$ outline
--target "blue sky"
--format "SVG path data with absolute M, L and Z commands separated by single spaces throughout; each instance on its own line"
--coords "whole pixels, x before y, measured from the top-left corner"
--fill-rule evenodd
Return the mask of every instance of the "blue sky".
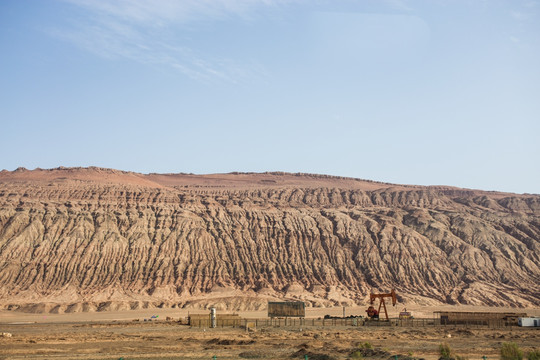
M 210 173 L 240 171 L 278 171 L 321 173 L 405 184 L 444 185 L 514 192 L 540 193 L 540 0 L 432 0 L 428 1 L 386 0 L 316 0 L 114 0 L 0 1 L 0 168 L 12 170 L 18 167 L 99 166 L 142 172 L 179 172 Z

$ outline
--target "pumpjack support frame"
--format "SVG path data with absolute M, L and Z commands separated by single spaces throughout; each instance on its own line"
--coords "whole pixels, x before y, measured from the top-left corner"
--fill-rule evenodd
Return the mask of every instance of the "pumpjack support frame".
M 372 307 L 376 299 L 379 299 L 380 301 L 378 309 L 378 313 L 380 314 L 381 306 L 382 308 L 383 306 L 387 322 L 389 318 L 385 301 L 385 298 L 391 298 L 392 300 L 392 305 L 395 306 L 397 302 L 397 296 L 394 289 L 392 289 L 390 293 L 385 293 L 377 294 L 371 293 L 370 296 L 370 303 Z

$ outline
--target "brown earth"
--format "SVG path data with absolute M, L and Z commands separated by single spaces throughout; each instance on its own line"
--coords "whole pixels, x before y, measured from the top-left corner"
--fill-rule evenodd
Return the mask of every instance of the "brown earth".
M 97 168 L 0 171 L 0 308 L 43 313 L 139 309 L 160 307 L 193 308 L 215 306 L 221 309 L 265 309 L 267 299 L 287 298 L 304 300 L 311 306 L 349 305 L 365 302 L 370 291 L 396 289 L 401 302 L 419 304 L 459 304 L 528 307 L 540 307 L 540 196 L 471 190 L 442 186 L 428 187 L 390 184 L 354 179 L 318 175 L 281 173 L 196 175 L 184 174 L 142 174 Z
M 438 326 L 432 327 L 346 326 L 303 326 L 260 327 L 250 332 L 240 328 L 227 328 L 207 329 L 193 328 L 173 322 L 159 321 L 146 322 L 118 321 L 119 322 L 0 324 L 1 331 L 10 333 L 11 337 L 0 337 L 0 359 L 120 359 L 212 359 L 214 355 L 218 360 L 231 359 L 304 359 L 306 354 L 310 360 L 336 360 L 356 358 L 393 360 L 397 354 L 399 360 L 412 360 L 421 358 L 429 360 L 439 359 L 439 344 L 447 344 L 453 350 L 452 354 L 471 359 L 481 359 L 483 355 L 490 359 L 498 358 L 502 344 L 508 342 L 516 343 L 524 352 L 540 351 L 540 331 L 532 328 L 501 328 Z M 354 357 L 355 352 L 359 352 L 363 357 Z

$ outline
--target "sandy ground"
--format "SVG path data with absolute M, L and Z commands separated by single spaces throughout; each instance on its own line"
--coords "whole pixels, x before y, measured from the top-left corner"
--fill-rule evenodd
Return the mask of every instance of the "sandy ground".
M 484 355 L 491 359 L 495 359 L 503 342 L 513 341 L 526 351 L 540 348 L 540 330 L 531 328 L 492 329 L 480 328 L 445 327 L 406 328 L 398 327 L 320 327 L 300 329 L 296 327 L 261 328 L 249 333 L 242 329 L 234 328 L 205 329 L 193 328 L 173 322 L 156 321 L 152 322 L 80 323 L 58 323 L 18 325 L 2 325 L 3 330 L 13 334 L 12 338 L 0 338 L 0 359 L 206 359 L 240 359 L 244 358 L 265 359 L 304 359 L 305 354 L 310 359 L 347 359 L 365 343 L 369 343 L 373 349 L 364 354 L 365 358 L 388 359 L 395 355 L 407 355 L 431 360 L 438 359 L 438 345 L 444 342 L 452 347 L 456 354 L 478 360 Z
M 127 311 L 83 312 L 78 313 L 52 314 L 44 314 L 26 313 L 14 311 L 4 311 L 0 310 L 0 324 L 18 322 L 56 323 L 71 322 L 122 321 L 149 318 L 154 315 L 162 319 L 168 316 L 177 319 L 186 317 L 190 314 L 208 314 L 209 312 L 205 310 L 181 309 L 163 309 L 156 308 Z M 414 317 L 419 318 L 433 318 L 436 311 L 477 311 L 500 312 L 521 312 L 526 313 L 531 316 L 540 316 L 540 308 L 532 308 L 522 309 L 499 307 L 501 308 L 481 306 L 454 306 L 450 305 L 428 306 L 408 305 L 407 310 L 411 312 Z M 331 308 L 306 308 L 306 318 L 318 318 L 326 315 L 339 316 L 343 316 L 343 307 L 335 307 Z M 241 316 L 247 318 L 267 318 L 267 310 L 261 311 L 240 311 L 236 312 Z M 345 307 L 345 316 L 356 315 L 364 317 L 367 306 L 349 307 Z M 403 307 L 398 304 L 397 306 L 388 308 L 389 316 L 396 318 Z M 234 313 L 228 311 L 222 313 Z
M 395 355 L 409 356 L 431 360 L 438 359 L 438 345 L 446 341 L 454 350 L 456 354 L 472 359 L 479 359 L 485 355 L 489 359 L 496 359 L 502 342 L 514 342 L 527 352 L 533 349 L 540 350 L 540 329 L 514 327 L 497 329 L 459 326 L 401 327 L 348 326 L 324 327 L 319 326 L 261 327 L 251 332 L 237 328 L 202 329 L 182 325 L 175 321 L 132 321 L 158 315 L 159 320 L 169 316 L 176 318 L 187 316 L 187 310 L 163 309 L 118 312 L 59 314 L 25 314 L 14 312 L 0 312 L 0 332 L 10 332 L 12 337 L 0 337 L 0 359 L 211 359 L 215 356 L 219 359 L 305 359 L 305 354 L 310 359 L 349 359 L 354 351 L 363 351 L 364 358 L 387 359 Z M 524 311 L 513 309 L 470 307 L 455 307 L 410 308 L 417 317 L 431 317 L 433 311 L 448 309 L 460 311 Z M 343 308 L 308 309 L 307 318 L 314 318 L 327 314 L 342 315 Z M 264 318 L 266 312 L 240 312 L 243 317 Z M 345 308 L 346 315 L 361 314 L 366 308 Z M 540 308 L 523 310 L 531 315 L 540 315 Z M 373 350 L 359 350 L 360 346 L 368 341 Z M 390 315 L 395 315 L 401 309 L 392 308 Z M 207 313 L 204 311 L 191 311 L 191 313 Z

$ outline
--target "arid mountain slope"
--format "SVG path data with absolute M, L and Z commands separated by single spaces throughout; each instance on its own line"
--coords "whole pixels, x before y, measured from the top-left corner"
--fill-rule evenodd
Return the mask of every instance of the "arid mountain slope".
M 540 196 L 510 194 L 443 187 L 404 186 L 337 177 L 284 173 L 200 175 L 178 174 L 141 174 L 98 168 L 0 171 L 0 304 L 6 308 L 22 307 L 34 311 L 76 311 L 155 306 L 196 306 L 214 305 L 231 308 L 259 308 L 270 298 L 303 299 L 316 306 L 363 302 L 372 289 L 388 290 L 395 287 L 402 300 L 419 303 L 451 303 L 526 306 L 540 306 Z

